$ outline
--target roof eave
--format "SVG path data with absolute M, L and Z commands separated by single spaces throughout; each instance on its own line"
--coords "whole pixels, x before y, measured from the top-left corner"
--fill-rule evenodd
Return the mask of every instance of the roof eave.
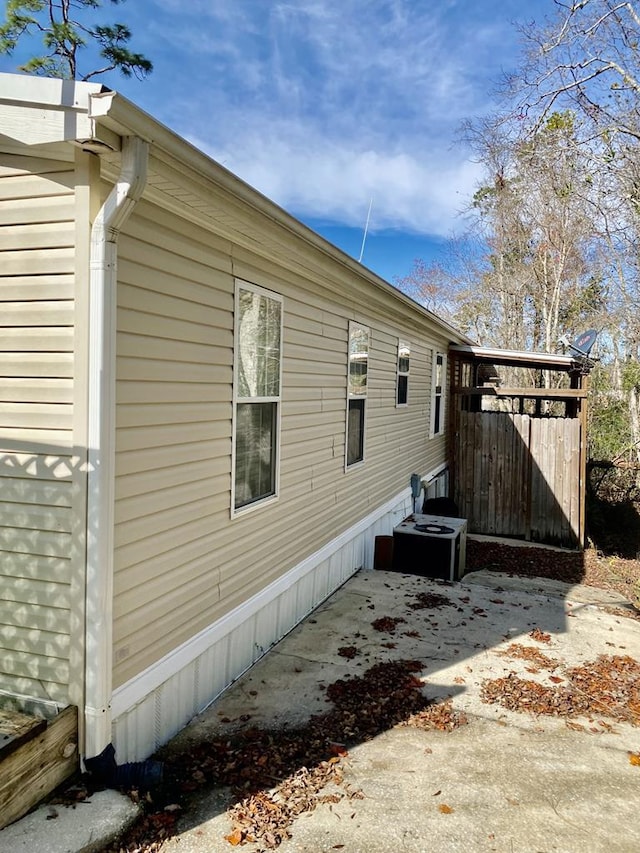
M 505 362 L 511 364 L 530 364 L 534 363 L 541 366 L 555 367 L 559 369 L 568 370 L 572 369 L 579 363 L 572 356 L 559 354 L 521 351 L 484 347 L 466 344 L 450 346 L 450 351 L 473 357 L 474 360 L 494 363 L 499 362 Z

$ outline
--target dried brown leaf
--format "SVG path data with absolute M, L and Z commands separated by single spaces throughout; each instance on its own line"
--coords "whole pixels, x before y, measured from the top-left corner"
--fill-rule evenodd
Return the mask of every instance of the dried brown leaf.
M 238 829 L 236 829 L 228 835 L 224 836 L 226 841 L 233 846 L 236 846 L 242 843 L 243 839 L 243 833 Z
M 547 644 L 551 642 L 551 634 L 544 632 L 539 628 L 535 627 L 529 634 L 531 638 L 539 642 Z

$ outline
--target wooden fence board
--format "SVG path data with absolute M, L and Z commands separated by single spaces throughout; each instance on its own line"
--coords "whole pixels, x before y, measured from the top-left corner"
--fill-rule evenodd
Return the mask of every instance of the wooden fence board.
M 531 457 L 528 449 L 531 441 L 531 420 L 529 416 L 518 414 L 516 417 L 516 426 L 519 436 L 519 447 L 522 454 L 521 481 L 522 481 L 521 492 L 521 498 L 519 502 L 520 522 L 526 539 L 530 539 L 530 528 L 529 524 L 531 501 Z
M 455 497 L 470 532 L 518 537 L 574 547 L 580 539 L 580 422 L 578 418 L 550 418 L 500 412 L 459 412 L 456 454 L 457 459 Z
M 476 475 L 474 481 L 474 495 L 476 502 L 478 523 L 483 530 L 487 528 L 487 515 L 486 508 L 487 504 L 486 459 L 486 453 L 484 441 L 486 430 L 487 421 L 484 413 L 480 413 L 479 418 L 479 423 L 474 433 L 474 449 L 475 469 Z
M 497 438 L 499 429 L 502 425 L 502 418 L 492 418 L 487 420 L 488 432 L 488 444 L 485 456 L 486 467 L 485 471 L 487 494 L 487 529 L 490 534 L 495 534 L 496 530 L 496 492 L 499 488 L 498 479 L 498 469 Z
M 572 443 L 570 451 L 571 459 L 570 470 L 571 468 L 571 482 L 572 486 L 571 495 L 571 514 L 572 528 L 576 538 L 579 539 L 582 532 L 580 523 L 581 515 L 581 494 L 584 494 L 584 485 L 581 481 L 582 476 L 580 463 L 581 455 L 580 448 L 581 442 L 587 438 L 581 437 L 580 423 L 578 420 L 572 433 Z

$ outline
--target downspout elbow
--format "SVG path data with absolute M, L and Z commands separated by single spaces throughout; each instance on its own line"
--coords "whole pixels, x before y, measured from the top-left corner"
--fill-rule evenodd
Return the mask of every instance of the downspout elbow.
M 125 137 L 123 141 L 121 170 L 118 179 L 95 219 L 92 231 L 92 246 L 102 241 L 116 242 L 121 229 L 146 187 L 149 144 L 138 137 Z

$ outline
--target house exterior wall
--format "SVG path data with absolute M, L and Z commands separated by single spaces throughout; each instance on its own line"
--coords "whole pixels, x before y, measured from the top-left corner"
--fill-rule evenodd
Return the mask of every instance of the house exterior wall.
M 74 405 L 74 372 L 77 314 L 84 310 L 85 300 L 76 298 L 78 229 L 86 231 L 86 210 L 87 171 L 68 148 L 66 159 L 28 154 L 19 147 L 0 153 L 0 297 L 2 304 L 0 347 L 0 584 L 3 590 L 0 602 L 0 693 L 14 697 L 16 707 L 52 714 L 63 705 L 80 702 L 82 673 L 82 567 L 84 558 L 82 505 L 84 449 L 75 425 L 79 407 Z
M 114 597 L 114 740 L 121 760 L 138 760 L 153 751 L 357 569 L 372 566 L 374 535 L 387 532 L 412 509 L 409 486 L 411 472 L 426 474 L 445 462 L 444 437 L 429 438 L 432 349 L 446 349 L 447 339 L 434 321 L 387 293 L 375 294 L 364 279 L 310 250 L 302 254 L 297 245 L 277 258 L 227 239 L 191 208 L 182 218 L 147 199 L 139 202 L 119 238 L 117 364 L 115 580 Z M 231 517 L 234 290 L 237 278 L 282 296 L 284 323 L 279 499 Z M 357 320 L 371 328 L 365 462 L 345 471 L 348 320 Z M 396 407 L 398 339 L 411 343 L 408 407 Z M 247 232 L 259 231 L 259 224 L 248 219 Z
M 110 718 L 119 762 L 145 758 L 360 567 L 372 567 L 375 535 L 386 534 L 413 508 L 409 476 L 441 470 L 446 461 L 443 435 L 429 440 L 432 351 L 446 349 L 449 332 L 438 322 L 177 138 L 109 93 L 79 84 L 72 94 L 48 82 L 46 103 L 10 105 L 15 140 L 2 144 L 0 163 L 0 238 L 3 315 L 0 414 L 1 523 L 0 691 L 51 713 L 70 702 L 83 709 L 87 727 Z M 122 173 L 121 139 L 132 134 L 139 140 L 153 139 L 146 187 L 119 234 L 108 234 L 117 244 L 115 500 L 100 517 L 92 541 L 110 542 L 110 510 L 114 508 L 114 596 L 99 596 L 111 583 L 111 560 L 100 560 L 101 585 L 87 580 L 87 503 L 95 510 L 98 497 L 86 484 L 88 461 L 105 459 L 101 472 L 111 476 L 110 435 L 94 441 L 88 458 L 89 396 L 111 383 L 111 362 L 89 376 L 98 341 L 89 341 L 89 297 L 91 222 Z M 284 317 L 278 497 L 267 504 L 232 513 L 234 298 L 239 279 L 279 295 Z M 364 462 L 345 470 L 349 324 L 355 322 L 371 330 Z M 99 668 L 85 652 L 85 601 L 97 604 L 103 621 L 113 617 L 113 666 Z M 396 406 L 398 340 L 411 344 L 408 405 Z M 95 673 L 104 681 L 106 701 L 95 708 L 83 690 Z M 46 96 L 32 80 L 23 95 Z M 84 100 L 96 96 L 90 120 Z M 99 333 L 111 331 L 104 317 Z

